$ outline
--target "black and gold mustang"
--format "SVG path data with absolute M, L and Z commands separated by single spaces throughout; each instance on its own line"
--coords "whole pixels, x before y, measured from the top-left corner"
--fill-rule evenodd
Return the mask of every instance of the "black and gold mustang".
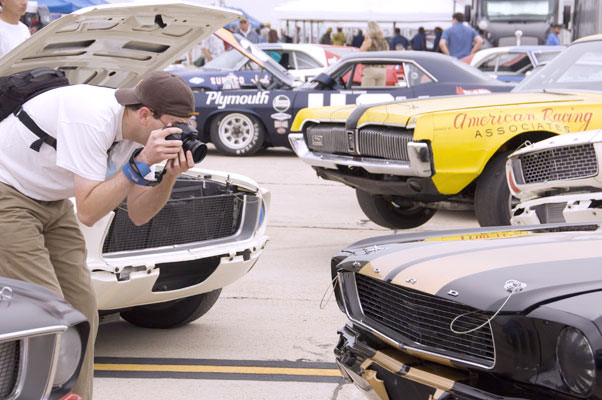
M 331 260 L 335 294 L 339 306 L 350 320 L 339 332 L 340 338 L 335 350 L 338 365 L 344 376 L 372 399 L 433 399 L 437 400 L 492 399 L 602 399 L 602 230 L 600 225 L 564 224 L 521 228 L 504 227 L 384 236 L 358 242 L 343 250 Z

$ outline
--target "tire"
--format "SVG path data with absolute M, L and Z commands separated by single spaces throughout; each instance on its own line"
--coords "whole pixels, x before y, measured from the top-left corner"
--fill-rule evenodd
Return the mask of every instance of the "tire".
M 218 289 L 211 292 L 171 301 L 166 302 L 135 307 L 133 309 L 126 311 L 120 313 L 121 317 L 133 325 L 145 328 L 158 329 L 169 329 L 187 324 L 199 318 L 211 309 L 216 302 L 220 294 L 222 289 Z
M 365 215 L 372 221 L 377 224 L 384 227 L 394 229 L 408 229 L 417 227 L 422 225 L 432 218 L 436 210 L 415 205 L 413 202 L 393 196 L 376 195 L 356 189 L 356 195 L 360 206 Z
M 508 155 L 512 152 L 505 152 L 496 155 L 491 159 L 480 176 L 477 181 L 475 193 L 475 213 L 480 226 L 484 227 L 489 226 L 495 226 L 510 225 L 511 209 L 515 198 L 511 196 L 507 183 L 505 169 L 506 162 Z
M 233 156 L 248 156 L 255 153 L 263 147 L 265 134 L 262 124 L 254 117 L 250 115 L 242 113 L 223 113 L 214 118 L 210 126 L 210 137 L 212 142 L 221 154 Z

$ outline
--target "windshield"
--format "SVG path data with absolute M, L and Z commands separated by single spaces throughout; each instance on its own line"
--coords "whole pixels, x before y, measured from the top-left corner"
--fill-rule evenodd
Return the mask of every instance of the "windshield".
M 544 52 L 534 52 L 533 55 L 536 60 L 536 64 L 548 63 L 560 53 L 560 51 L 548 51 Z
M 553 9 L 553 5 L 551 3 L 555 0 L 486 0 L 483 4 L 483 13 L 485 17 L 491 21 L 507 21 L 511 20 L 528 21 L 545 21 Z
M 594 41 L 579 43 L 571 46 L 565 50 L 551 61 L 544 67 L 536 73 L 531 75 L 521 82 L 513 91 L 520 92 L 549 89 L 554 90 L 580 90 L 597 91 L 602 92 L 602 41 Z
M 234 70 L 246 57 L 235 49 L 231 48 L 225 52 L 208 62 L 203 66 L 206 68 L 216 69 L 223 70 Z

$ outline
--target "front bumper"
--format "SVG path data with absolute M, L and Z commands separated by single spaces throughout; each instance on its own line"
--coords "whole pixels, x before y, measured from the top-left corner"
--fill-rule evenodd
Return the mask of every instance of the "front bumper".
M 118 265 L 123 265 L 123 262 L 129 261 L 131 267 L 135 267 L 129 272 L 126 267 L 118 267 L 115 272 L 103 270 L 91 270 L 92 282 L 95 289 L 99 310 L 114 310 L 147 304 L 159 303 L 183 298 L 209 292 L 227 286 L 244 276 L 253 266 L 258 259 L 268 241 L 268 236 L 260 236 L 249 240 L 234 244 L 230 243 L 221 246 L 205 247 L 177 252 L 169 252 L 163 255 L 157 254 L 151 257 L 124 257 Z M 211 257 L 219 257 L 219 264 L 211 274 L 201 282 L 190 286 L 174 290 L 160 291 L 152 291 L 160 276 L 161 268 L 169 268 L 169 266 L 162 267 L 161 264 L 170 264 L 185 263 L 196 260 L 200 262 Z
M 339 333 L 340 337 L 335 351 L 337 364 L 346 380 L 353 383 L 370 399 L 386 400 L 393 399 L 438 400 L 450 399 L 459 400 L 527 400 L 519 398 L 496 395 L 462 383 L 470 380 L 467 372 L 425 361 L 393 349 L 378 350 L 363 339 L 367 333 L 362 333 L 352 325 L 347 324 Z
M 303 134 L 297 133 L 288 136 L 293 150 L 303 161 L 313 167 L 321 167 L 331 169 L 337 169 L 338 166 L 355 167 L 362 168 L 371 173 L 403 176 L 426 177 L 432 176 L 431 159 L 429 149 L 427 143 L 412 142 L 408 143 L 408 149 L 409 161 L 403 161 L 380 159 L 367 157 L 343 155 L 326 153 L 317 153 L 310 150 L 304 140 Z
M 550 223 L 563 223 L 561 222 L 574 223 L 602 222 L 602 192 L 590 192 L 592 193 L 567 194 L 545 197 L 521 202 L 512 210 L 511 225 L 532 225 Z

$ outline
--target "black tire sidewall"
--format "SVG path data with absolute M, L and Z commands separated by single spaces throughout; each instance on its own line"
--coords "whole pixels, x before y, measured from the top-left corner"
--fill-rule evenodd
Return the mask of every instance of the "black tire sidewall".
M 392 229 L 411 229 L 422 225 L 432 218 L 436 210 L 421 207 L 417 209 L 415 214 L 410 215 L 406 214 L 401 214 L 396 211 L 390 201 L 386 200 L 384 196 L 376 195 L 357 189 L 356 194 L 360 207 L 366 216 L 373 222 L 381 226 Z
M 496 155 L 491 159 L 478 179 L 475 192 L 474 207 L 476 216 L 480 226 L 497 226 L 510 225 L 511 210 L 509 205 L 510 193 L 507 182 L 505 169 L 507 157 L 512 152 L 504 152 Z
M 211 141 L 219 152 L 226 155 L 235 156 L 248 156 L 254 154 L 263 147 L 265 136 L 263 127 L 260 121 L 252 115 L 239 112 L 234 112 L 230 113 L 223 113 L 216 116 L 212 121 L 210 125 L 210 137 Z M 230 147 L 220 139 L 219 132 L 219 127 L 223 119 L 227 116 L 232 114 L 241 114 L 250 119 L 254 127 L 253 140 L 248 145 L 241 149 L 234 149 Z

